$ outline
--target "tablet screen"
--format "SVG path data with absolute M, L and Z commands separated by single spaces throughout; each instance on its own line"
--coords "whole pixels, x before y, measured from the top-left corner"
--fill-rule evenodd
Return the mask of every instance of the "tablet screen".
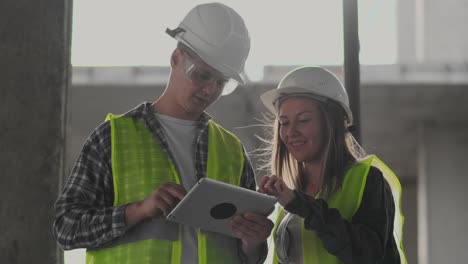
M 275 197 L 260 193 L 244 188 L 211 179 L 205 177 L 199 180 L 195 185 L 171 212 L 167 215 L 167 220 L 196 227 L 207 231 L 211 231 L 235 237 L 229 226 L 229 221 L 234 215 L 246 212 L 250 212 L 267 215 L 272 211 L 274 206 L 277 201 Z

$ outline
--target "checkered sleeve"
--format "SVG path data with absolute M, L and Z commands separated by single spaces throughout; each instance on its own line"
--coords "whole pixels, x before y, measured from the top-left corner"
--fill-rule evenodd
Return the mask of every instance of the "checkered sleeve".
M 125 206 L 114 207 L 113 202 L 114 196 L 111 165 L 111 130 L 109 121 L 100 125 L 90 136 L 85 142 L 79 157 L 72 170 L 72 171 L 62 192 L 55 204 L 56 215 L 53 225 L 53 233 L 57 242 L 63 249 L 67 250 L 77 248 L 90 248 L 102 245 L 121 235 L 125 232 Z
M 251 190 L 256 190 L 256 184 L 254 171 L 249 157 L 245 150 L 245 148 L 243 148 L 244 156 L 244 165 L 241 177 L 241 186 L 245 188 L 247 188 Z

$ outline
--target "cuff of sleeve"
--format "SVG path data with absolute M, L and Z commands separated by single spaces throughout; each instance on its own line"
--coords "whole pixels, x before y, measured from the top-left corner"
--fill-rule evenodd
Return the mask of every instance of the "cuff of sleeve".
M 289 212 L 290 213 L 298 215 L 302 217 L 303 218 L 305 218 L 310 214 L 308 206 L 309 201 L 308 203 L 309 198 L 306 194 L 301 191 L 297 189 L 293 190 L 293 191 L 295 195 L 295 198 L 289 203 L 285 206 L 285 210 Z
M 306 220 L 304 221 L 306 229 L 312 230 L 316 230 L 323 226 L 324 222 L 324 213 L 328 208 L 328 206 L 324 200 L 320 199 L 316 199 L 310 196 L 299 190 L 294 189 L 295 197 L 290 203 L 286 205 L 285 210 L 293 214 L 298 215 Z
M 325 201 L 321 199 L 316 199 L 313 203 L 309 211 L 309 213 L 307 217 L 305 217 L 304 224 L 305 228 L 309 230 L 318 230 L 316 231 L 322 230 L 325 224 L 325 215 L 328 209 L 328 205 Z
M 123 235 L 126 231 L 126 224 L 125 211 L 126 205 L 122 205 L 114 208 L 112 215 L 112 230 L 114 237 Z
M 249 259 L 243 251 L 242 248 L 242 243 L 240 239 L 238 239 L 238 254 L 240 261 L 240 263 L 245 264 L 249 264 L 253 263 L 258 264 L 264 263 L 265 260 L 268 254 L 268 246 L 266 241 L 263 243 L 262 243 L 259 254 L 256 261 Z
M 265 261 L 268 254 L 268 246 L 266 241 L 262 244 L 261 248 L 260 255 L 258 259 L 255 263 L 258 264 L 264 263 L 264 261 Z

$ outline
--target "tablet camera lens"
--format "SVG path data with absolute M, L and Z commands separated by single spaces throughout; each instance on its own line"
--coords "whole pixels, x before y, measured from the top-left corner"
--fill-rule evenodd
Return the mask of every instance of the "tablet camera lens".
M 235 205 L 231 203 L 220 203 L 212 208 L 210 212 L 211 216 L 215 219 L 219 219 L 218 220 L 222 219 L 226 219 L 232 216 L 236 213 L 237 209 Z

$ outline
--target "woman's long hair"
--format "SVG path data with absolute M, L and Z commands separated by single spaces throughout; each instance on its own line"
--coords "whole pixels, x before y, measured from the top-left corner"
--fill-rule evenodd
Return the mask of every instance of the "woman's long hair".
M 325 144 L 322 148 L 322 164 L 321 177 L 322 181 L 319 190 L 324 197 L 329 197 L 338 190 L 341 186 L 347 169 L 357 161 L 365 157 L 365 152 L 357 142 L 345 125 L 345 114 L 341 106 L 333 101 L 328 100 L 325 102 L 319 102 L 319 107 L 323 123 Z M 273 133 L 270 141 L 270 162 L 262 167 L 269 167 L 271 173 L 282 178 L 290 188 L 304 190 L 305 181 L 304 168 L 302 162 L 298 162 L 288 151 L 281 139 L 279 133 L 279 121 L 277 116 L 273 124 Z

